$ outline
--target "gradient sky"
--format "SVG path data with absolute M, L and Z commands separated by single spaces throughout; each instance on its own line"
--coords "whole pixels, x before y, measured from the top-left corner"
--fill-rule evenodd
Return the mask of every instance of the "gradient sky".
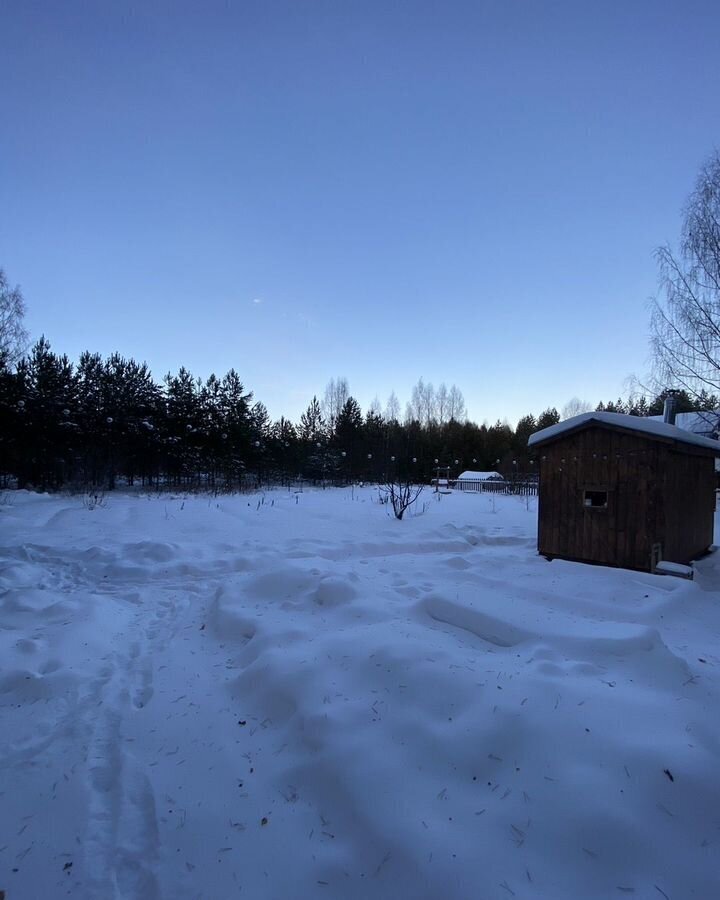
M 99 2 L 0 0 L 0 265 L 26 295 L 29 329 L 75 359 L 84 348 L 147 360 L 157 378 L 181 365 L 202 376 L 234 367 L 274 416 L 296 417 L 331 377 L 346 376 L 362 407 L 395 389 L 403 405 L 418 378 L 460 386 L 475 420 L 517 417 L 579 397 L 596 403 L 619 395 L 629 374 L 647 370 L 647 302 L 658 286 L 654 247 L 678 239 L 682 208 L 702 162 L 720 145 L 720 7 L 718 0 L 421 2 Z

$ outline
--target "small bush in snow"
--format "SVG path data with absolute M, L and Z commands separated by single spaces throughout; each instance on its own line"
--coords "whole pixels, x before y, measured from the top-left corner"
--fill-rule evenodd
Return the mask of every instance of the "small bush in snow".
M 107 503 L 104 491 L 88 491 L 83 494 L 82 503 L 83 507 L 91 511 L 97 508 L 106 508 Z
M 390 481 L 380 488 L 381 494 L 381 502 L 389 502 L 392 506 L 395 517 L 400 521 L 409 507 L 414 504 L 423 491 L 423 485 L 418 485 L 414 484 L 408 480 L 401 480 L 399 479 Z

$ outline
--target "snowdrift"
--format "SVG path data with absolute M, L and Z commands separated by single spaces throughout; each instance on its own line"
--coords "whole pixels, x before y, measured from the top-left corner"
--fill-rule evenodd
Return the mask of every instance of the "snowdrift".
M 269 493 L 265 499 L 111 496 L 105 508 L 85 509 L 79 499 L 17 494 L 0 509 L 0 886 L 14 898 L 311 898 L 548 898 L 711 898 L 720 896 L 720 654 L 720 561 L 713 554 L 698 564 L 694 582 L 542 559 L 535 554 L 536 509 L 528 498 L 455 495 L 432 498 L 424 514 L 396 522 L 371 489 Z

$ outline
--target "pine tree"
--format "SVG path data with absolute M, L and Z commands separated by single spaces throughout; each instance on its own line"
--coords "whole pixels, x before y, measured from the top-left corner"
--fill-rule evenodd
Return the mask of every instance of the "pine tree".
M 301 416 L 298 432 L 300 440 L 302 441 L 315 443 L 325 438 L 325 424 L 321 409 L 320 404 L 316 396 L 313 397 L 305 412 Z
M 221 407 L 224 423 L 224 432 L 227 436 L 224 440 L 226 449 L 224 457 L 225 476 L 228 487 L 234 483 L 240 484 L 244 473 L 252 439 L 250 412 L 251 392 L 246 392 L 238 373 L 232 368 L 222 379 L 221 388 Z
M 2 487 L 6 487 L 8 476 L 12 473 L 17 473 L 22 453 L 25 449 L 21 444 L 21 421 L 24 416 L 24 401 L 22 406 L 18 405 L 22 398 L 20 378 L 12 369 L 8 358 L 0 356 L 0 478 L 2 478 Z
M 528 439 L 534 432 L 538 430 L 538 425 L 533 415 L 530 414 L 523 417 L 519 420 L 515 431 L 514 450 L 516 456 L 521 458 L 525 467 L 528 461 Z
M 556 408 L 553 407 L 545 409 L 538 418 L 537 423 L 537 429 L 541 430 L 547 427 L 557 424 L 560 420 L 560 416 Z
M 263 403 L 258 401 L 252 407 L 250 411 L 250 421 L 252 432 L 252 437 L 257 441 L 263 441 L 269 437 L 271 425 L 270 418 L 266 407 Z
M 74 367 L 66 355 L 58 356 L 52 352 L 50 343 L 42 336 L 32 350 L 29 358 L 18 365 L 18 372 L 22 385 L 25 445 L 28 456 L 22 479 L 46 489 L 59 487 L 72 472 L 72 466 L 77 440 L 71 414 L 77 403 L 77 381 L 74 374 Z
M 349 397 L 338 414 L 335 426 L 335 439 L 336 449 L 341 453 L 346 453 L 345 460 L 351 474 L 357 476 L 365 477 L 368 469 L 367 451 L 364 445 L 363 419 L 361 410 L 357 402 L 353 397 Z

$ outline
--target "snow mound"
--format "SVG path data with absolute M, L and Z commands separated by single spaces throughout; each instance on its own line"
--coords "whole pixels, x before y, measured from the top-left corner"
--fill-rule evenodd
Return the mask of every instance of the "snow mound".
M 336 576 L 325 576 L 320 582 L 313 592 L 313 601 L 318 605 L 324 607 L 331 607 L 340 606 L 351 603 L 357 593 L 355 588 L 347 579 Z
M 529 635 L 499 618 L 441 597 L 432 595 L 425 598 L 418 606 L 435 622 L 449 625 L 468 633 L 488 643 L 501 648 L 510 648 L 528 639 Z

